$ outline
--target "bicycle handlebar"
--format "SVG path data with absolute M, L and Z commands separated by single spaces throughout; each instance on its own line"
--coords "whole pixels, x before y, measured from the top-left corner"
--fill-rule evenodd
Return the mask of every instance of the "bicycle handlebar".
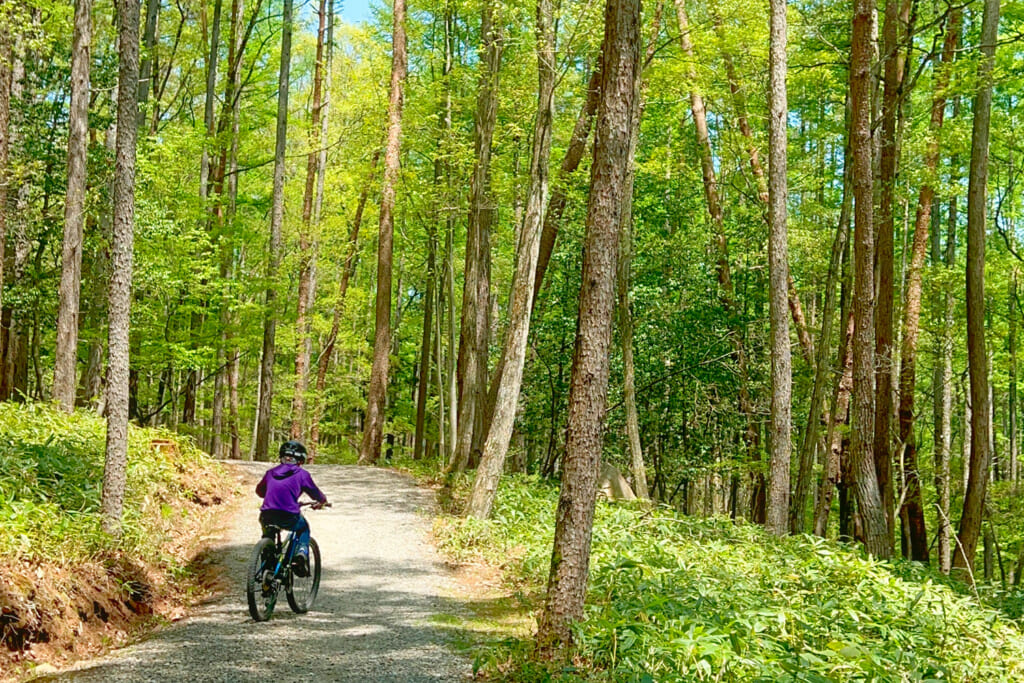
M 329 502 L 322 504 L 318 501 L 304 501 L 299 503 L 300 508 L 303 507 L 312 507 L 316 510 L 318 505 L 321 507 L 332 507 L 332 504 Z

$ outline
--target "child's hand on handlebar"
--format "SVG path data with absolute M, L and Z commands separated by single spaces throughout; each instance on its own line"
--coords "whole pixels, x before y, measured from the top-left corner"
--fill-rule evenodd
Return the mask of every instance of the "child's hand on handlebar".
M 326 500 L 324 501 L 318 501 L 313 503 L 311 507 L 315 510 L 321 509 L 325 507 L 331 507 L 331 504 Z

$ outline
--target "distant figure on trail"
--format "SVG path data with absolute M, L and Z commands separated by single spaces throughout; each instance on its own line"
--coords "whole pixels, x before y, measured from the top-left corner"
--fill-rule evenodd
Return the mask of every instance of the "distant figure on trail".
M 280 464 L 268 470 L 256 487 L 256 494 L 264 499 L 259 518 L 266 537 L 268 525 L 295 531 L 297 544 L 293 570 L 297 576 L 307 576 L 309 569 L 309 550 L 310 526 L 301 514 L 298 500 L 303 492 L 316 501 L 312 507 L 317 510 L 328 504 L 327 498 L 314 482 L 310 473 L 302 468 L 307 458 L 307 451 L 301 442 L 293 440 L 281 444 L 279 451 Z

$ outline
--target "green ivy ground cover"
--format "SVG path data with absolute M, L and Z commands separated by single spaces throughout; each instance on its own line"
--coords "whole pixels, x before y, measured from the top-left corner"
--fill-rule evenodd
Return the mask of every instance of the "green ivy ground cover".
M 530 642 L 513 639 L 481 651 L 479 665 L 506 680 L 717 681 L 955 681 L 1024 681 L 1024 635 L 1019 624 L 919 565 L 882 563 L 865 558 L 857 549 L 809 536 L 775 539 L 756 526 L 723 519 L 686 518 L 670 510 L 599 504 L 595 524 L 586 620 L 576 626 L 576 665 L 555 671 L 529 661 Z M 547 577 L 557 489 L 532 479 L 515 478 L 503 483 L 492 521 L 450 520 L 439 529 L 442 541 L 453 554 L 478 554 L 503 564 L 519 578 L 539 586 Z

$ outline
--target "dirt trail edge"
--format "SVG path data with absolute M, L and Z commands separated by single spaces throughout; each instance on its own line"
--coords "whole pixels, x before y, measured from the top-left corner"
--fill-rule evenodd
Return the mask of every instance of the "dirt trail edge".
M 229 587 L 224 595 L 194 610 L 188 618 L 160 630 L 144 641 L 44 679 L 59 681 L 402 681 L 463 681 L 471 679 L 471 663 L 446 645 L 453 636 L 434 615 L 463 612 L 455 583 L 427 540 L 433 502 L 430 492 L 418 488 L 412 479 L 389 470 L 366 467 L 311 465 L 308 469 L 332 502 L 334 508 L 306 513 L 323 555 L 323 575 L 317 602 L 307 615 L 293 615 L 282 595 L 271 621 L 257 624 L 249 618 L 244 592 L 245 566 L 260 532 L 257 520 L 258 500 L 253 493 L 237 514 L 224 520 L 223 536 L 215 542 L 214 552 L 224 565 Z M 254 484 L 268 463 L 229 463 Z

